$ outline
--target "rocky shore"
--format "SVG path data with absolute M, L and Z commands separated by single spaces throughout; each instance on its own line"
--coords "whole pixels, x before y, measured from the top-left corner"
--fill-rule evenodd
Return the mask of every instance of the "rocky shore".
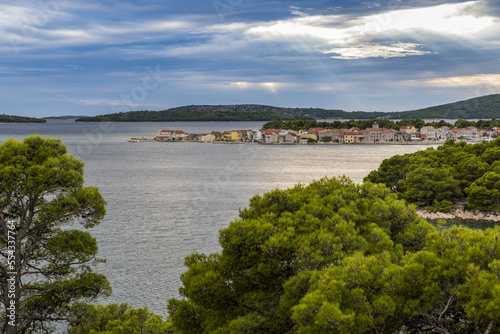
M 426 219 L 434 220 L 441 219 L 453 219 L 476 220 L 491 221 L 500 222 L 500 212 L 492 211 L 487 211 L 473 210 L 469 211 L 464 209 L 465 205 L 457 205 L 457 207 L 448 213 L 440 213 L 442 212 L 434 213 L 428 212 L 424 207 L 417 208 L 417 213 L 421 216 Z

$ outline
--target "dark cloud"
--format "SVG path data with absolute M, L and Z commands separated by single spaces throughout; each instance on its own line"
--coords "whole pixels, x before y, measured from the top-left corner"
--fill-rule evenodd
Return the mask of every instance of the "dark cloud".
M 467 11 L 469 13 L 474 13 L 479 16 L 493 16 L 500 17 L 500 2 L 497 0 L 481 0 L 483 1 L 478 1 L 469 7 Z

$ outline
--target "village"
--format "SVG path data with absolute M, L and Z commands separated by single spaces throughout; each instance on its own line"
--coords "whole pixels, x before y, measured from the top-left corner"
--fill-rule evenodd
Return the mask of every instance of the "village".
M 418 129 L 413 126 L 402 126 L 397 130 L 382 128 L 375 122 L 372 127 L 362 130 L 356 127 L 349 129 L 334 129 L 316 128 L 304 129 L 297 131 L 283 129 L 251 130 L 214 131 L 210 133 L 196 134 L 190 134 L 180 130 L 160 130 L 154 138 L 150 139 L 143 138 L 139 139 L 133 138 L 128 141 L 191 142 L 216 143 L 245 143 L 268 144 L 356 144 L 372 144 L 376 143 L 383 144 L 436 143 L 452 139 L 457 141 L 478 142 L 485 140 L 490 140 L 499 136 L 500 128 L 485 130 L 478 129 L 472 126 L 465 128 L 450 128 L 445 126 L 438 128 L 427 126 Z

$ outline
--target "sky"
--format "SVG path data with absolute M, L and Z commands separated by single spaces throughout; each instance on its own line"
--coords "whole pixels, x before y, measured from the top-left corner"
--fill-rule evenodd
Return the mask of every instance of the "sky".
M 344 1 L 184 0 L 2 0 L 0 8 L 0 114 L 40 117 L 68 115 L 97 115 L 136 110 L 162 110 L 183 105 L 262 104 L 283 107 L 314 107 L 352 111 L 406 111 L 500 92 L 500 0 L 455 1 L 435 0 Z

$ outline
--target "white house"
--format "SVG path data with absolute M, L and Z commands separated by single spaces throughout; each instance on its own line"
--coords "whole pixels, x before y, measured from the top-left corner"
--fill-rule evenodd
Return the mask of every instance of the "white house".
M 436 140 L 437 138 L 437 131 L 434 127 L 430 126 L 424 126 L 420 131 L 421 137 L 426 139 L 429 140 Z

